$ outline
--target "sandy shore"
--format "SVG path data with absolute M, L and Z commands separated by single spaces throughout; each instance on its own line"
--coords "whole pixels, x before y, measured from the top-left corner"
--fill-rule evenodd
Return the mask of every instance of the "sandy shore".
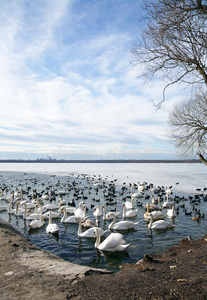
M 41 250 L 20 234 L 8 224 L 0 219 L 0 243 L 1 247 L 0 258 L 1 267 L 0 282 L 0 299 L 33 299 L 37 300 L 52 299 L 134 299 L 207 299 L 207 236 L 195 241 L 186 239 L 182 240 L 179 246 L 171 248 L 163 253 L 151 256 L 146 255 L 143 260 L 134 265 L 127 265 L 123 266 L 122 270 L 114 274 L 104 270 L 93 269 L 84 266 L 80 266 L 67 262 L 56 256 Z

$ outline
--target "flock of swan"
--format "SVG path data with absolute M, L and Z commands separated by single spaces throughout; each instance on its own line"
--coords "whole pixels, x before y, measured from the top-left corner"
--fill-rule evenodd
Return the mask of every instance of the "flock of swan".
M 0 196 L 1 203 L 0 208 L 0 212 L 7 211 L 9 215 L 13 215 L 17 217 L 22 217 L 27 223 L 29 230 L 37 229 L 45 226 L 46 233 L 51 234 L 58 234 L 60 229 L 58 223 L 77 224 L 77 236 L 81 238 L 94 238 L 94 247 L 102 251 L 117 252 L 121 252 L 126 251 L 131 244 L 126 242 L 123 237 L 123 232 L 130 232 L 134 230 L 138 230 L 140 220 L 137 220 L 139 206 L 143 208 L 143 218 L 146 222 L 146 226 L 150 231 L 155 230 L 162 230 L 173 229 L 175 226 L 173 221 L 179 212 L 179 206 L 180 200 L 172 197 L 172 188 L 162 187 L 155 188 L 152 184 L 149 185 L 145 182 L 140 182 L 127 185 L 124 182 L 121 188 L 117 189 L 115 180 L 110 182 L 100 177 L 97 179 L 85 175 L 81 177 L 88 183 L 83 188 L 79 179 L 78 183 L 74 180 L 62 189 L 54 191 L 51 187 L 40 193 L 31 188 L 26 191 L 22 185 L 15 190 L 13 186 L 9 187 L 1 185 Z M 99 222 L 107 222 L 107 229 L 102 229 Z M 92 218 L 87 215 L 89 211 Z M 72 202 L 71 200 L 71 194 L 73 197 Z M 178 204 L 175 210 L 176 203 Z M 101 192 L 103 196 L 100 197 Z

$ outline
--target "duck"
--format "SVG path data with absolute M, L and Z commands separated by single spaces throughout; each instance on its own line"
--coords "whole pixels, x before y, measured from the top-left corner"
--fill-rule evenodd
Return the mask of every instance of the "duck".
M 153 220 L 161 220 L 165 219 L 166 215 L 164 214 L 160 211 L 152 211 L 151 213 L 153 217 Z M 144 213 L 144 218 L 146 221 L 150 221 L 151 220 L 149 208 L 149 204 L 148 202 L 146 206 L 147 210 L 145 214 Z
M 171 203 L 172 209 L 167 209 L 167 216 L 172 218 L 176 217 L 175 207 L 174 203 Z
M 111 229 L 118 230 L 126 230 L 133 229 L 138 223 L 139 225 L 139 222 L 125 221 L 127 220 L 117 222 L 116 224 L 116 221 L 117 217 L 115 213 L 111 212 L 109 214 L 108 212 L 108 217 L 113 216 L 113 220 L 111 224 L 107 227 L 111 230 Z
M 148 229 L 156 229 L 160 230 L 172 228 L 175 226 L 173 224 L 165 220 L 158 220 L 154 222 L 153 221 L 153 215 L 150 213 L 149 215 L 151 219 L 149 224 L 148 225 Z
M 130 210 L 126 211 L 126 207 L 124 202 L 123 205 L 123 218 L 129 218 L 137 216 L 138 209 Z
M 115 252 L 126 251 L 126 250 L 130 245 L 132 243 L 126 244 L 124 243 L 126 243 L 124 239 L 123 240 L 123 235 L 119 233 L 112 233 L 101 243 L 100 244 L 101 232 L 99 227 L 93 229 L 96 236 L 95 248 L 96 248 L 103 251 Z
M 42 227 L 45 223 L 43 215 L 42 217 L 41 215 L 40 219 L 36 219 L 32 220 L 30 224 L 27 225 L 30 227 L 30 229 L 34 229 Z
M 78 231 L 78 236 L 81 237 L 95 238 L 96 236 L 95 231 L 94 233 L 94 229 L 95 227 L 90 228 L 83 232 L 82 231 L 82 220 L 81 218 L 77 218 L 79 224 Z M 100 236 L 104 235 L 107 231 L 107 230 L 104 231 L 103 229 L 99 228 Z
M 56 223 L 52 223 L 52 220 L 51 211 L 49 211 L 49 222 L 46 228 L 46 231 L 47 233 L 56 234 L 59 232 L 59 228 L 57 224 Z
M 106 215 L 106 206 L 104 205 L 102 205 L 103 213 L 103 220 L 113 219 L 113 216 L 109 217 L 108 216 L 108 212 Z M 117 216 L 118 216 L 120 212 L 115 212 Z

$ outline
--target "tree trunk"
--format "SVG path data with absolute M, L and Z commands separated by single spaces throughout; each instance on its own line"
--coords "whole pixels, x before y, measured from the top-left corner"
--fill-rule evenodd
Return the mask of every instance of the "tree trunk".
M 199 158 L 203 164 L 204 163 L 206 165 L 207 165 L 207 161 L 203 156 L 201 153 L 197 153 L 199 157 Z

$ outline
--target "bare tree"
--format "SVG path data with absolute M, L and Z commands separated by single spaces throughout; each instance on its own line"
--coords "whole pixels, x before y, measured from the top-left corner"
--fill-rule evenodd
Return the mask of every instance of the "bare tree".
M 175 105 L 172 111 L 169 116 L 170 132 L 170 137 L 174 142 L 177 148 L 181 151 L 182 155 L 191 155 L 197 153 L 201 161 L 207 165 L 207 162 L 203 155 L 207 152 L 207 92 L 203 90 L 199 90 L 194 94 L 190 100 Z
M 155 1 L 147 1 L 143 8 L 146 14 L 144 19 L 146 26 L 142 31 L 141 36 L 132 51 L 132 64 L 144 66 L 143 76 L 148 79 L 152 79 L 155 75 L 159 75 L 167 83 L 163 91 L 163 98 L 160 104 L 165 100 L 165 91 L 168 86 L 180 82 L 184 82 L 189 84 L 202 83 L 207 84 L 207 1 L 197 0 L 159 0 Z

